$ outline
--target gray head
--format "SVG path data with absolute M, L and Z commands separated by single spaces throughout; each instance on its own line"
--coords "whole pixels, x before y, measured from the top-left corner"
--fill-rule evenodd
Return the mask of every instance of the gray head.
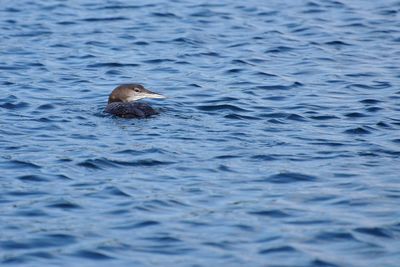
M 142 85 L 138 84 L 122 84 L 114 89 L 111 93 L 108 100 L 108 103 L 117 102 L 130 102 L 145 98 L 165 98 L 164 96 L 153 92 L 143 87 Z

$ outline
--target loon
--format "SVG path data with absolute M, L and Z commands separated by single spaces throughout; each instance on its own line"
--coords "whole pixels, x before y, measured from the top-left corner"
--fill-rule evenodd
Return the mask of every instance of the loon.
M 104 112 L 112 114 L 119 117 L 128 118 L 143 118 L 158 114 L 159 113 L 149 105 L 145 103 L 134 102 L 137 100 L 145 98 L 165 98 L 165 96 L 155 93 L 145 88 L 141 85 L 132 83 L 133 84 L 124 84 L 120 85 L 113 90 L 110 95 L 108 99 L 108 104 L 105 109 Z

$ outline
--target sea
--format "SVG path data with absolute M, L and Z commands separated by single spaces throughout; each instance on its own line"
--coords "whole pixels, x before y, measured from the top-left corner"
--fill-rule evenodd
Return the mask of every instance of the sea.
M 139 1 L 105 0 L 100 1 L 78 0 L 62 1 L 26 0 L 12 1 L 0 0 L 0 266 L 120 266 L 207 267 L 211 266 L 288 267 L 323 267 L 400 266 L 400 1 L 324 0 L 258 1 L 151 0 Z M 103 113 L 108 96 L 115 87 L 124 83 L 138 83 L 155 92 L 165 95 L 166 99 L 143 100 L 159 111 L 159 115 L 144 119 L 123 119 Z

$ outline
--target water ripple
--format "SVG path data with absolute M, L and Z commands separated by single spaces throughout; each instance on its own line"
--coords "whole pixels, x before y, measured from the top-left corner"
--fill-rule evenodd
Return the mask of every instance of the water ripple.
M 274 183 L 284 183 L 303 182 L 312 182 L 317 180 L 317 178 L 315 177 L 299 173 L 292 173 L 286 172 L 288 173 L 281 173 L 273 175 L 259 181 L 264 181 Z
M 292 1 L 200 2 L 192 0 L 178 1 L 152 1 L 130 3 L 121 1 L 38 1 L 3 1 L 0 7 L 0 83 L 2 90 L 0 100 L 0 265 L 37 266 L 319 266 L 380 266 L 397 267 L 400 261 L 398 241 L 400 235 L 399 208 L 400 138 L 399 21 L 400 5 L 397 0 L 377 1 L 340 1 L 332 0 Z M 158 116 L 143 120 L 129 120 L 107 116 L 103 112 L 109 92 L 120 83 L 139 82 L 169 98 L 146 100 L 160 112 Z

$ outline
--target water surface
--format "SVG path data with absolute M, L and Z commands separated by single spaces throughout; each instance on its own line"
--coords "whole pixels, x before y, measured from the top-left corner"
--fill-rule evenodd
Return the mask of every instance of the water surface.
M 357 266 L 398 266 L 400 261 L 400 158 L 400 36 L 399 1 L 237 1 L 113 1 L 24 1 L 2 1 L 0 8 L 0 266 Z M 162 113 L 152 119 L 126 120 L 103 114 L 108 94 L 116 85 L 128 82 L 139 82 L 169 99 L 148 101 Z

